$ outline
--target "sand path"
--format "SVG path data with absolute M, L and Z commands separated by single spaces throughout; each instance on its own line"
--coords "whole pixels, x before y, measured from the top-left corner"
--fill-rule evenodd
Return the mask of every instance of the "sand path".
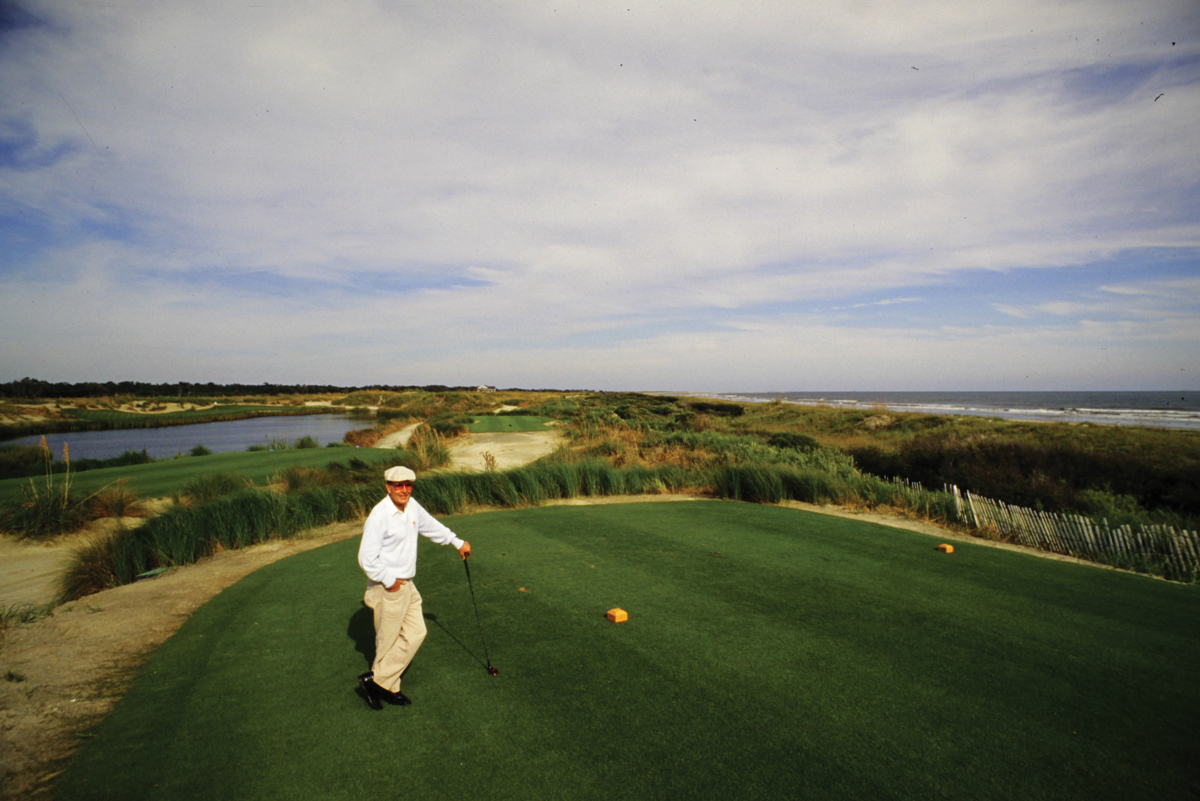
M 65 566 L 70 552 L 70 547 L 61 542 L 49 544 L 21 542 L 10 536 L 2 536 L 0 540 L 0 609 L 24 604 L 43 605 L 53 600 L 55 581 Z
M 383 437 L 372 446 L 376 448 L 392 449 L 401 448 L 408 444 L 414 431 L 420 424 L 420 421 Z

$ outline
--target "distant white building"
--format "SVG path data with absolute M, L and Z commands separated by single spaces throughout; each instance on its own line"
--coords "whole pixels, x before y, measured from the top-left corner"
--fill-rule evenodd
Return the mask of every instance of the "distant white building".
M 481 385 L 477 387 L 476 391 L 483 392 L 496 392 L 496 386 Z

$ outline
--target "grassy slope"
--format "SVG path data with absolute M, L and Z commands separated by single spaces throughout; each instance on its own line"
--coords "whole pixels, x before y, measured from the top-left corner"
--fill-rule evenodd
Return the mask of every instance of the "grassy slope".
M 528 416 L 507 416 L 485 415 L 474 418 L 474 422 L 469 426 L 469 430 L 474 433 L 521 432 L 546 430 L 545 425 L 551 418 Z
M 61 798 L 363 798 L 403 793 L 418 798 L 1120 798 L 1180 798 L 1198 789 L 1200 691 L 1193 679 L 1200 666 L 1200 590 L 966 544 L 943 556 L 928 537 L 852 521 L 728 502 L 540 509 L 451 518 L 446 521 L 474 544 L 473 576 L 497 678 L 486 675 L 463 572 L 453 551 L 423 542 L 420 578 L 431 633 L 404 684 L 415 705 L 372 714 L 353 693 L 354 676 L 368 665 L 372 635 L 352 540 L 295 557 L 252 574 L 201 609 L 151 660 L 115 713 L 97 727 L 57 789 Z M 614 605 L 630 611 L 631 622 L 613 626 L 602 615 Z
M 82 498 L 116 481 L 128 478 L 130 488 L 143 497 L 163 497 L 171 494 L 189 482 L 203 475 L 222 472 L 245 477 L 257 483 L 266 483 L 277 473 L 293 466 L 322 467 L 332 462 L 347 464 L 353 457 L 369 462 L 385 461 L 394 458 L 395 451 L 385 449 L 355 448 L 321 448 L 254 452 L 235 452 L 160 461 L 149 464 L 91 470 L 72 476 L 72 493 L 77 498 Z M 0 480 L 0 502 L 18 500 L 22 497 L 20 487 L 31 479 L 13 479 Z M 54 475 L 55 484 L 62 481 L 62 475 Z M 33 479 L 40 484 L 44 479 Z

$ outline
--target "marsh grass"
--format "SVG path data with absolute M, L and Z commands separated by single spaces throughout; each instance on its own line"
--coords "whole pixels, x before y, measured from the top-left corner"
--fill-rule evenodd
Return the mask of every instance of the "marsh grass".
M 40 483 L 31 478 L 27 484 L 21 484 L 22 500 L 7 505 L 0 513 L 0 528 L 13 533 L 20 539 L 34 539 L 41 540 L 77 530 L 85 523 L 86 515 L 83 505 L 72 496 L 69 445 L 64 443 L 63 459 L 66 469 L 60 477 L 51 470 L 52 454 L 44 436 L 41 439 L 40 449 L 45 467 L 44 479 Z
M 407 447 L 416 456 L 416 466 L 412 466 L 414 470 L 428 470 L 446 465 L 450 462 L 450 454 L 445 436 L 430 426 L 422 424 L 414 430 Z
M 204 503 L 222 496 L 238 492 L 246 488 L 250 483 L 247 479 L 227 473 L 213 473 L 201 476 L 185 484 L 176 496 L 177 503 L 188 500 L 194 503 Z
M 88 516 L 93 519 L 105 518 L 144 517 L 149 513 L 148 507 L 136 492 L 128 486 L 128 479 L 123 479 L 101 489 L 88 498 L 86 504 Z
M 363 447 L 371 447 L 384 436 L 383 432 L 374 428 L 366 428 L 348 431 L 343 436 L 343 443 L 350 446 Z
M 576 462 L 544 461 L 507 471 L 494 473 L 438 473 L 423 477 L 417 483 L 413 496 L 433 514 L 453 514 L 481 508 L 536 506 L 546 501 L 583 497 L 670 492 L 698 488 L 708 482 L 704 472 L 691 472 L 669 465 L 652 468 L 639 465 L 618 467 L 601 460 L 587 460 Z
M 279 477 L 279 481 L 287 492 L 292 492 L 309 489 L 332 486 L 344 480 L 339 472 L 327 469 L 323 470 L 308 467 L 294 466 L 284 471 Z
M 90 538 L 73 553 L 59 585 L 59 603 L 75 600 L 107 588 L 132 583 L 141 574 L 158 568 L 188 565 L 219 551 L 242 548 L 272 539 L 294 538 L 302 532 L 349 517 L 355 510 L 341 507 L 338 492 L 325 487 L 282 493 L 268 489 L 250 488 L 213 498 L 196 506 L 174 506 L 135 529 L 122 528 Z
M 961 523 L 955 500 L 950 493 L 908 488 L 874 476 L 858 474 L 840 475 L 818 468 L 805 468 L 787 464 L 741 464 L 724 467 L 715 476 L 715 491 L 720 497 L 747 502 L 771 504 L 792 500 L 815 504 L 830 504 L 853 507 L 877 508 L 885 507 L 943 524 Z
M 70 555 L 66 566 L 58 581 L 58 603 L 63 603 L 81 598 L 120 584 L 132 582 L 138 572 L 128 573 L 127 581 L 118 581 L 115 568 L 116 560 L 127 554 L 131 535 L 128 529 L 120 527 L 114 530 L 94 535 L 75 548 Z

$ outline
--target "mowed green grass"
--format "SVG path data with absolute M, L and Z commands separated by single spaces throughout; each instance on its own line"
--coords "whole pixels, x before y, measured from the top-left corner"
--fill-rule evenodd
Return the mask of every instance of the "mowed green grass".
M 546 424 L 551 418 L 516 415 L 510 416 L 488 415 L 474 417 L 469 429 L 473 433 L 521 432 L 546 430 Z
M 95 469 L 73 474 L 71 479 L 72 493 L 76 498 L 83 498 L 117 481 L 128 479 L 129 487 L 145 498 L 164 497 L 176 492 L 189 482 L 207 474 L 226 473 L 243 477 L 260 484 L 269 481 L 277 474 L 292 466 L 322 468 L 334 461 L 346 465 L 353 457 L 369 463 L 395 460 L 395 450 L 364 448 L 312 448 L 270 451 L 222 453 L 199 457 L 185 457 L 139 465 Z M 29 478 L 13 478 L 0 481 L 0 502 L 21 499 L 21 485 L 28 486 Z M 33 480 L 40 488 L 46 478 L 38 477 Z M 64 479 L 60 473 L 53 478 L 56 485 Z
M 730 501 L 529 509 L 446 519 L 475 549 L 470 564 L 496 678 L 487 675 L 462 565 L 454 550 L 422 541 L 418 580 L 431 632 L 402 685 L 415 704 L 372 713 L 354 691 L 356 674 L 368 668 L 373 636 L 353 539 L 290 558 L 253 573 L 205 605 L 151 659 L 113 714 L 95 728 L 55 791 L 60 798 L 292 798 L 549 799 L 744 798 L 864 799 L 1182 799 L 1200 788 L 1200 595 L 1197 588 L 967 544 L 945 556 L 927 536 L 833 517 Z M 628 623 L 611 624 L 604 613 L 615 606 L 630 612 Z

